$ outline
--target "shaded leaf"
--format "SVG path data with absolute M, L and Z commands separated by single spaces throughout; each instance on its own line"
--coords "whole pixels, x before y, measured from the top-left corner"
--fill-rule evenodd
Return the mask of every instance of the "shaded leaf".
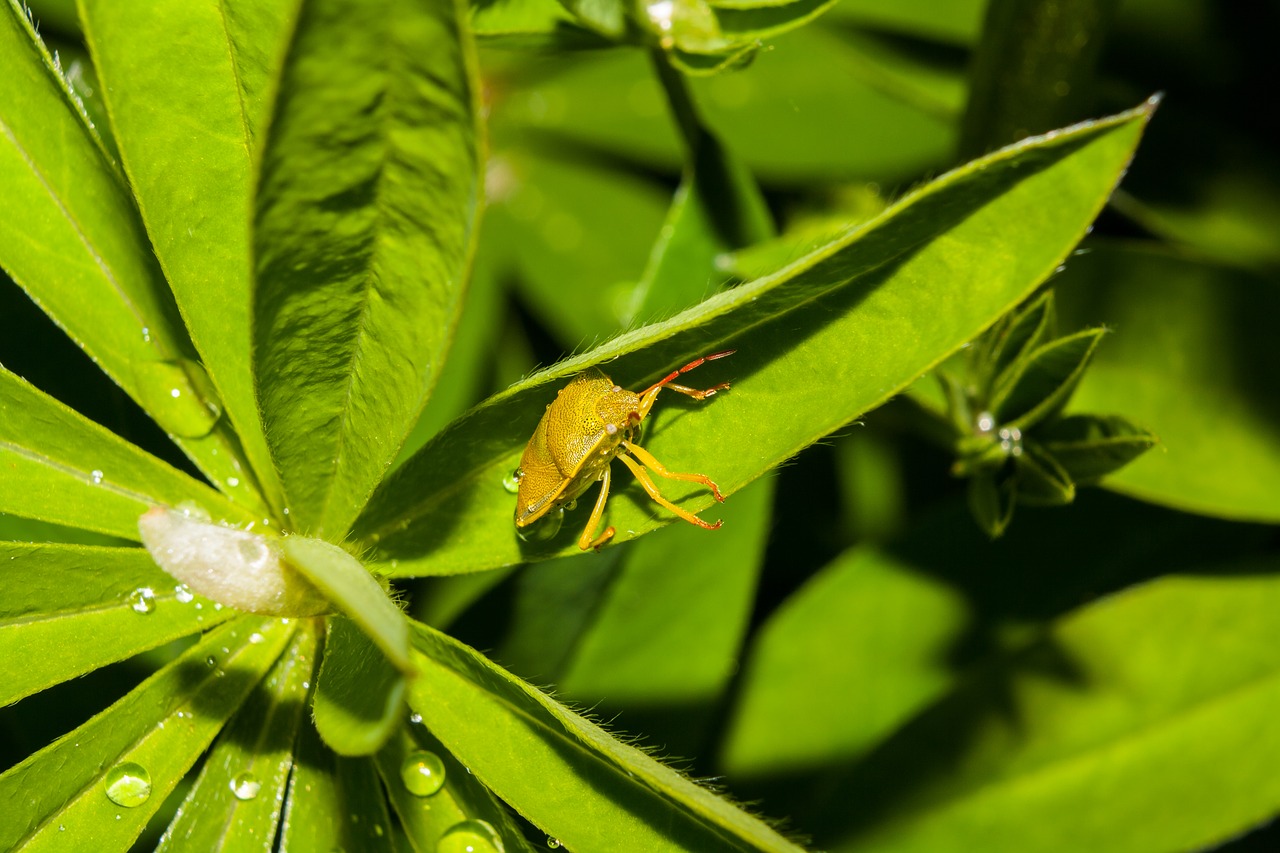
M 349 619 L 336 616 L 328 619 L 324 658 L 320 671 L 312 712 L 316 728 L 327 745 L 341 756 L 369 755 L 379 750 L 401 720 L 405 680 L 374 643 Z
M 1158 440 L 1153 434 L 1120 416 L 1073 415 L 1057 419 L 1043 426 L 1037 433 L 1036 440 L 1067 472 L 1071 480 L 1078 484 L 1087 484 L 1098 480 L 1122 468 L 1154 446 Z
M 998 380 L 990 401 L 990 408 L 998 425 L 1009 429 L 1016 428 L 1025 431 L 1058 413 L 1067 404 L 1106 329 L 1090 329 L 1056 339 L 1039 347 L 1014 364 Z
M 1064 505 L 1073 501 L 1076 493 L 1075 484 L 1067 470 L 1050 454 L 1039 449 L 1038 442 L 1028 441 L 1023 446 L 1022 452 L 1016 459 L 1017 473 L 1016 490 L 1018 499 L 1042 505 Z

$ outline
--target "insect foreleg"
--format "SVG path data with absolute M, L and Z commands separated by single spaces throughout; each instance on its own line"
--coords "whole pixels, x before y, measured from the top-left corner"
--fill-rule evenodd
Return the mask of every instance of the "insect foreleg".
M 611 526 L 607 527 L 599 537 L 593 539 L 594 533 L 602 518 L 607 498 L 609 493 L 611 477 L 609 467 L 605 467 L 601 480 L 601 489 L 586 526 L 578 541 L 578 547 L 583 551 L 593 548 L 598 549 L 615 534 L 615 528 Z

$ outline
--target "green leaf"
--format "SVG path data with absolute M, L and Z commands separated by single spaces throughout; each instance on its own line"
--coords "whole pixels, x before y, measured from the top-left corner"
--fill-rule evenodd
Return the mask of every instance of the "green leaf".
M 80 3 L 81 18 L 125 167 L 150 238 L 196 348 L 257 477 L 257 487 L 273 507 L 280 508 L 279 487 L 263 435 L 250 366 L 250 276 L 252 267 L 248 229 L 260 131 L 267 119 L 266 95 L 290 26 L 291 4 L 154 2 Z M 248 470 L 236 479 L 243 484 L 250 478 Z
M 1060 264 L 1100 207 L 1133 151 L 1148 113 L 1147 107 L 1025 143 L 954 171 L 899 201 L 880 217 L 777 273 L 712 297 L 678 316 L 622 335 L 609 343 L 517 383 L 452 424 L 379 488 L 355 532 L 392 574 L 441 574 L 484 569 L 572 552 L 571 531 L 551 543 L 520 544 L 512 525 L 513 497 L 502 487 L 556 386 L 589 365 L 612 361 L 609 373 L 625 387 L 641 387 L 696 356 L 734 347 L 738 354 L 698 369 L 703 388 L 728 379 L 734 387 L 703 404 L 661 400 L 644 443 L 670 470 L 706 472 L 729 495 L 813 442 L 889 398 L 1020 301 Z M 665 512 L 655 518 L 648 504 L 614 499 L 607 514 L 622 542 L 669 520 Z M 705 491 L 666 486 L 667 497 L 696 512 L 712 503 Z
M 5 56 L 5 73 L 12 83 L 0 91 L 0 175 L 6 191 L 0 195 L 0 264 L 106 373 L 148 411 L 214 482 L 260 515 L 264 507 L 239 467 L 240 445 L 224 421 L 219 421 L 220 400 L 211 394 L 137 212 L 124 177 L 106 153 L 93 127 L 16 3 L 6 2 L 0 16 L 0 55 Z
M 360 851 L 370 853 L 394 853 L 390 819 L 372 758 L 344 758 L 327 749 L 311 725 L 304 724 L 299 735 L 294 769 L 290 777 L 279 848 L 282 853 L 312 853 L 316 851 Z
M 1011 522 L 1016 500 L 1015 484 L 1009 475 L 991 471 L 981 470 L 969 476 L 967 491 L 968 506 L 973 517 L 979 526 L 990 538 L 995 539 L 1003 535 Z
M 196 781 L 161 839 L 157 851 L 218 850 L 260 850 L 266 853 L 272 851 L 289 774 L 294 765 L 293 748 L 308 693 L 307 684 L 313 676 L 318 645 L 315 627 L 306 624 L 294 633 L 293 639 L 259 686 L 249 696 L 217 740 Z
M 776 610 L 755 637 L 746 663 L 721 757 L 721 767 L 733 781 L 751 784 L 866 754 L 874 745 L 951 686 L 952 675 L 945 662 L 946 649 L 965 625 L 967 614 L 963 600 L 949 587 L 912 570 L 910 565 L 872 548 L 859 548 L 846 552 L 821 570 Z
M 716 702 L 738 668 L 738 655 L 751 618 L 757 581 L 764 554 L 773 494 L 773 481 L 769 478 L 753 484 L 721 508 L 726 526 L 710 542 L 703 531 L 686 524 L 671 527 L 658 536 L 646 537 L 629 549 L 619 570 L 613 577 L 555 680 L 559 692 L 569 701 L 591 707 L 607 718 L 620 711 L 619 723 L 632 731 L 643 731 L 672 754 L 693 755 L 701 751 Z
M 496 0 L 471 7 L 471 28 L 477 38 L 497 41 L 505 46 L 550 47 L 556 46 L 571 47 L 599 43 L 599 38 L 587 30 L 579 28 L 565 6 L 555 0 Z
M 1232 575 L 1213 577 L 1169 577 L 1105 598 L 1054 623 L 1046 635 L 1015 654 L 996 660 L 889 739 L 871 758 L 848 773 L 825 779 L 826 802 L 850 804 L 809 821 L 797 815 L 825 849 L 918 851 L 1025 850 L 1030 842 L 1044 851 L 1202 850 L 1272 817 L 1280 803 L 1280 783 L 1273 771 L 1280 752 L 1273 710 L 1280 699 L 1280 653 L 1274 616 L 1280 600 L 1276 560 L 1225 567 Z
M 1054 340 L 1039 347 L 1014 364 L 998 379 L 989 404 L 997 425 L 1011 429 L 1015 428 L 1025 431 L 1058 413 L 1067 403 L 1085 371 L 1101 338 L 1107 333 L 1107 329 L 1089 329 Z
M 312 0 L 305 2 L 283 72 L 259 187 L 255 237 L 258 285 L 255 295 L 254 354 L 264 421 L 295 528 L 311 535 L 340 539 L 398 452 L 434 385 L 461 303 L 476 220 L 479 162 L 473 61 L 455 2 Z
M 203 484 L 161 462 L 54 400 L 0 367 L 0 462 L 5 472 L 0 491 L 0 511 L 113 535 L 132 541 L 139 540 L 137 518 L 154 504 L 173 506 L 192 500 L 218 518 L 237 523 L 251 520 L 253 516 Z
M 324 656 L 313 706 L 313 718 L 317 729 L 327 745 L 342 756 L 369 755 L 379 750 L 400 722 L 405 684 L 404 675 L 396 670 L 373 642 L 351 620 L 341 617 L 329 617 Z
M 1005 318 L 976 344 L 978 351 L 975 357 L 978 373 L 974 378 L 979 385 L 991 383 L 1015 365 L 1025 360 L 1033 350 L 1048 342 L 1054 332 L 1055 318 L 1052 290 L 1047 290 L 1029 304 Z
M 408 627 L 404 616 L 382 587 L 358 560 L 339 547 L 323 541 L 291 535 L 281 540 L 280 547 L 284 558 L 307 578 L 316 588 L 359 627 L 394 665 L 403 672 L 410 673 Z
M 1055 420 L 1037 430 L 1036 440 L 1067 472 L 1071 480 L 1078 484 L 1089 484 L 1122 468 L 1154 446 L 1159 441 L 1153 434 L 1120 416 L 1073 415 Z
M 1075 484 L 1067 470 L 1049 453 L 1039 449 L 1038 442 L 1028 441 L 1022 446 L 1022 451 L 1015 459 L 1017 470 L 1016 490 L 1018 499 L 1040 505 L 1063 505 L 1071 503 L 1075 497 Z
M 377 755 L 376 764 L 391 803 L 416 853 L 437 853 L 441 837 L 458 824 L 469 819 L 483 820 L 497 829 L 506 850 L 512 853 L 531 853 L 535 848 L 525 840 L 509 811 L 420 724 L 400 730 Z M 428 794 L 437 784 L 441 787 Z
M 0 775 L 0 802 L 6 803 L 0 826 L 0 847 L 11 850 L 126 849 L 289 643 L 295 628 L 276 622 L 243 618 L 219 627 L 133 691 L 82 726 Z M 129 770 L 134 781 L 116 790 L 117 776 Z M 259 643 L 250 640 L 255 632 L 263 638 Z
M 788 851 L 799 849 L 762 823 L 636 749 L 622 743 L 456 641 L 419 624 L 414 631 L 415 662 L 420 675 L 409 684 L 409 702 L 432 733 L 496 795 L 518 806 L 527 819 L 572 850 L 679 850 L 702 851 L 750 849 Z M 512 754 L 522 756 L 519 765 L 510 762 Z
M 0 598 L 0 706 L 168 642 L 208 629 L 231 616 L 231 611 L 220 612 L 173 583 L 142 549 L 0 543 L 0 559 L 5 595 Z
M 1117 413 L 1158 435 L 1162 446 L 1107 478 L 1107 487 L 1175 508 L 1229 518 L 1274 523 L 1280 520 L 1280 414 L 1276 409 L 1275 377 L 1280 375 L 1280 350 L 1276 349 L 1271 319 L 1280 315 L 1280 299 L 1271 281 L 1158 249 L 1104 243 L 1072 261 L 1059 280 L 1059 312 L 1072 323 L 1107 322 L 1117 330 L 1100 350 L 1073 400 L 1071 411 Z

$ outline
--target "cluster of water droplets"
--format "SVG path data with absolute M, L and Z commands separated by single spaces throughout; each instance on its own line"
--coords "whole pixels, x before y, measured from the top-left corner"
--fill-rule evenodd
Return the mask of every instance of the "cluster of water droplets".
M 994 416 L 989 412 L 984 411 L 978 414 L 975 423 L 976 432 L 980 435 L 994 435 L 997 440 L 1002 451 L 1008 456 L 1016 457 L 1021 455 L 1023 451 L 1022 436 L 1021 430 L 1016 427 L 997 427 Z

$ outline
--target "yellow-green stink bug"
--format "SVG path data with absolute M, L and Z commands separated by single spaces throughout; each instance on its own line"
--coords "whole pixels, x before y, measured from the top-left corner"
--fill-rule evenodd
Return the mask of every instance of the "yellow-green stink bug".
M 597 368 L 591 368 L 573 379 L 547 408 L 523 454 L 515 475 L 518 485 L 515 525 L 520 530 L 574 502 L 598 480 L 602 488 L 578 544 L 581 549 L 599 548 L 616 533 L 612 525 L 595 537 L 609 492 L 611 462 L 617 457 L 631 470 L 650 498 L 686 521 L 707 529 L 718 529 L 722 522 L 708 523 L 662 497 L 649 472 L 669 479 L 699 483 L 709 488 L 717 501 L 724 502 L 718 486 L 705 474 L 671 472 L 635 441 L 639 425 L 648 415 L 659 392 L 665 387 L 700 401 L 730 387 L 726 382 L 701 391 L 674 383 L 675 378 L 705 363 L 733 354 L 732 350 L 701 357 L 674 371 L 638 394 L 621 388 Z

